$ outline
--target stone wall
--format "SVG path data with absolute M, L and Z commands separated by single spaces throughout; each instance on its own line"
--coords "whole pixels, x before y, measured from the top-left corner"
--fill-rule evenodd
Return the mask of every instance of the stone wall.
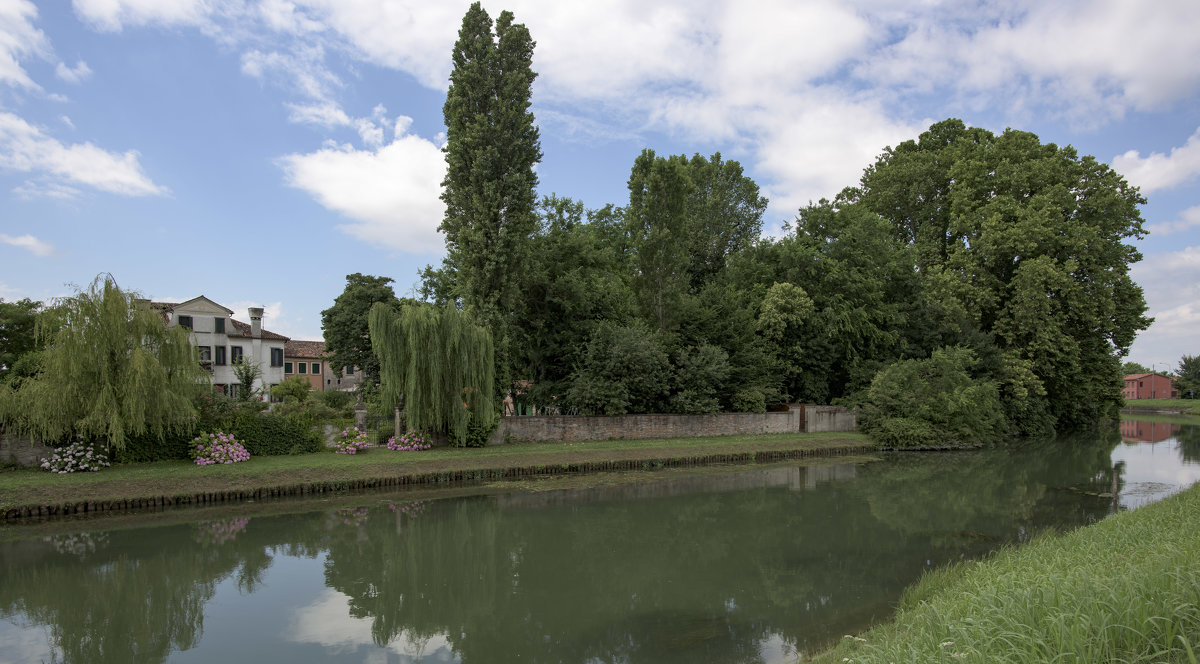
M 805 405 L 804 430 L 809 433 L 828 432 L 852 432 L 857 430 L 857 420 L 856 413 L 842 407 L 832 406 L 823 406 Z
M 489 444 L 499 444 L 506 440 L 543 442 L 711 436 L 800 432 L 802 414 L 798 405 L 786 412 L 752 413 L 722 413 L 707 415 L 688 415 L 654 414 L 611 416 L 525 416 L 502 418 L 497 430 L 489 440 Z
M 0 430 L 0 465 L 16 464 L 20 466 L 35 466 L 40 464 L 42 458 L 50 457 L 53 452 L 53 448 L 37 443 L 30 437 L 20 436 Z

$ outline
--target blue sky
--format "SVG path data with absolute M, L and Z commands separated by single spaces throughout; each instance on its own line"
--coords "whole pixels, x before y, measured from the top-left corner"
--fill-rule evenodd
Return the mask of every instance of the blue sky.
M 0 0 L 0 298 L 50 299 L 109 271 L 122 286 L 163 301 L 204 295 L 242 313 L 247 305 L 266 305 L 266 327 L 294 338 L 320 338 L 320 311 L 331 304 L 351 272 L 391 276 L 400 295 L 411 290 L 423 265 L 441 262 L 442 103 L 450 66 L 449 53 L 468 2 L 397 0 L 88 0 L 43 2 Z M 536 39 L 534 107 L 543 147 L 539 191 L 582 199 L 590 208 L 625 201 L 628 168 L 644 146 L 665 154 L 715 153 L 740 161 L 772 201 L 766 224 L 773 232 L 803 204 L 853 184 L 878 153 L 948 116 L 995 131 L 1018 128 L 1110 163 L 1148 196 L 1143 215 L 1152 233 L 1138 244 L 1146 259 L 1134 269 L 1156 321 L 1135 343 L 1130 359 L 1162 368 L 1200 350 L 1200 44 L 1200 3 L 1190 0 L 1055 2 L 844 1 L 598 0 L 586 3 L 514 0 L 484 3 L 491 15 L 510 8 Z

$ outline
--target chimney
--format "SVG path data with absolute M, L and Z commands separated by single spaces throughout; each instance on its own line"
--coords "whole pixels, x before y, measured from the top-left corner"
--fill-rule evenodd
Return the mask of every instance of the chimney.
M 263 307 L 249 307 L 248 311 L 251 323 L 251 328 L 252 338 L 261 338 L 261 324 L 264 311 Z

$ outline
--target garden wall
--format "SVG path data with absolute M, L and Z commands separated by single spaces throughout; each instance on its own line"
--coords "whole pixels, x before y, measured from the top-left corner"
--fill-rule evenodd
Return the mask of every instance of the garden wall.
M 857 417 L 855 412 L 842 407 L 832 406 L 823 406 L 805 405 L 804 431 L 809 433 L 828 432 L 851 432 L 857 430 Z
M 489 440 L 489 444 L 499 444 L 507 440 L 536 442 L 685 437 L 829 431 L 856 431 L 856 419 L 853 413 L 838 407 L 792 405 L 787 412 L 751 413 L 722 413 L 706 415 L 681 415 L 659 414 L 609 416 L 523 416 L 502 418 L 499 428 Z
M 0 430 L 0 465 L 14 464 L 21 466 L 35 466 L 40 464 L 42 458 L 50 457 L 53 452 L 53 448 L 34 442 L 32 438 L 25 436 L 20 436 Z

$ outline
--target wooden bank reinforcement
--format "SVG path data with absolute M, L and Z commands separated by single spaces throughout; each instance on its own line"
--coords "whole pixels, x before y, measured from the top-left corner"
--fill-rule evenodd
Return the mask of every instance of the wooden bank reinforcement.
M 392 476 L 344 480 L 321 481 L 270 486 L 251 490 L 245 489 L 105 500 L 86 500 L 45 505 L 21 505 L 6 510 L 0 515 L 5 521 L 131 510 L 157 510 L 176 507 L 205 506 L 282 498 L 314 496 L 344 492 L 523 478 L 568 474 L 661 469 L 708 465 L 762 463 L 792 459 L 860 455 L 874 452 L 876 448 L 866 445 L 824 448 L 769 450 L 730 453 L 574 462 L 555 464 L 470 468 L 429 472 L 405 473 Z

